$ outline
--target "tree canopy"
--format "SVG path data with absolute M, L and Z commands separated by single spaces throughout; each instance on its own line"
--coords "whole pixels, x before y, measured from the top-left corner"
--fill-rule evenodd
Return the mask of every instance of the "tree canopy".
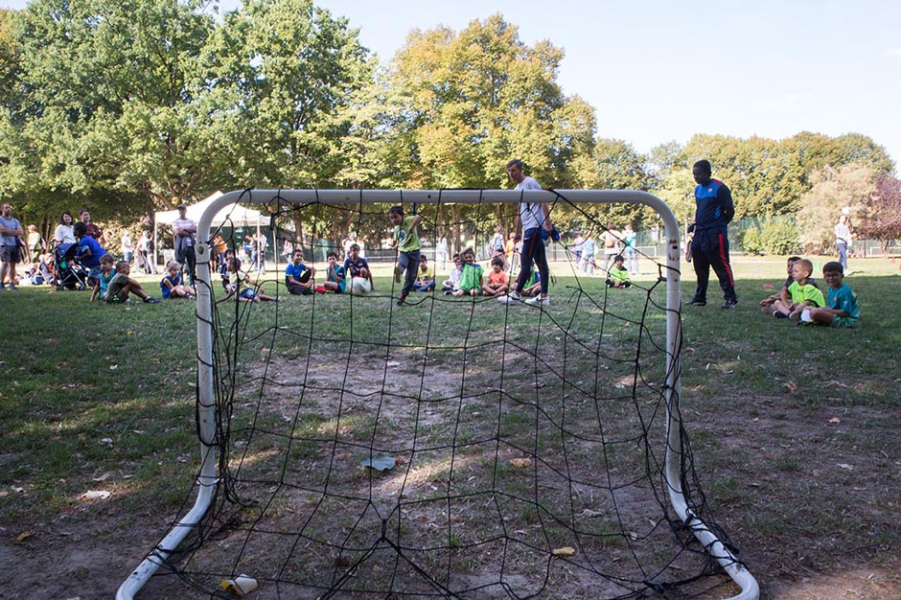
M 805 132 L 783 140 L 698 133 L 683 146 L 670 140 L 643 155 L 624 140 L 611 140 L 598 131 L 594 108 L 578 95 L 567 95 L 557 80 L 565 52 L 548 39 L 529 45 L 520 40 L 518 27 L 499 14 L 471 22 L 459 32 L 446 27 L 412 31 L 386 69 L 360 43 L 357 29 L 311 0 L 245 0 L 240 8 L 219 18 L 206 0 L 33 0 L 24 11 L 0 11 L 0 197 L 15 198 L 25 218 L 53 222 L 61 210 L 87 205 L 99 219 L 128 216 L 201 198 L 215 190 L 253 187 L 400 188 L 508 188 L 505 162 L 518 157 L 545 188 L 647 189 L 668 201 L 682 220 L 692 212 L 690 164 L 702 157 L 714 164 L 714 175 L 732 188 L 738 217 L 796 214 L 824 172 L 851 164 L 866 170 L 871 184 L 895 168 L 883 149 L 870 138 L 853 133 L 837 137 Z M 598 219 L 646 226 L 653 217 L 646 210 L 592 206 L 585 212 Z M 513 220 L 510 207 L 457 214 L 482 233 Z M 560 206 L 559 219 L 570 228 L 580 228 L 583 214 Z

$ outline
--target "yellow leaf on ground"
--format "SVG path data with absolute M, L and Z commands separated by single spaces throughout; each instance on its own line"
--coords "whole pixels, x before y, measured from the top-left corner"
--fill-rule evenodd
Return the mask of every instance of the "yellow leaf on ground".
M 576 552 L 574 548 L 566 546 L 568 547 L 563 547 L 555 549 L 552 552 L 553 555 L 557 557 L 570 557 L 574 556 Z
M 525 468 L 531 466 L 532 462 L 530 458 L 518 458 L 516 459 L 512 459 L 508 462 L 513 466 L 519 468 Z
M 35 532 L 31 531 L 23 531 L 17 538 L 17 542 L 21 542 L 33 536 Z

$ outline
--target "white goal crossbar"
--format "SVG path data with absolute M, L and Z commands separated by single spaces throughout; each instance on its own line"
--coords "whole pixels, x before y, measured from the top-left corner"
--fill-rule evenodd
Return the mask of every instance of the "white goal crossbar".
M 197 276 L 201 283 L 197 288 L 198 398 L 201 470 L 198 477 L 199 493 L 191 510 L 182 518 L 121 585 L 116 596 L 117 600 L 131 600 L 206 514 L 212 504 L 218 482 L 216 447 L 217 440 L 214 389 L 212 304 L 210 258 L 210 232 L 214 217 L 230 205 L 241 203 L 266 203 L 276 198 L 287 204 L 320 204 L 391 203 L 420 204 L 553 202 L 559 198 L 575 203 L 620 203 L 643 204 L 653 209 L 664 222 L 666 237 L 666 361 L 665 402 L 667 411 L 666 428 L 665 472 L 670 501 L 679 519 L 741 589 L 733 600 L 757 600 L 760 589 L 755 578 L 702 520 L 689 509 L 682 485 L 680 467 L 682 456 L 681 433 L 677 419 L 681 373 L 679 348 L 681 333 L 680 262 L 680 229 L 674 214 L 662 200 L 648 193 L 635 191 L 583 190 L 439 190 L 254 190 L 228 192 L 212 202 L 201 217 L 198 227 L 198 243 L 195 249 Z

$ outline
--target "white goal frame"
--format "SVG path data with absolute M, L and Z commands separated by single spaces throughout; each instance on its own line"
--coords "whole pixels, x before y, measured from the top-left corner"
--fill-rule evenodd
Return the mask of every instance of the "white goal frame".
M 217 469 L 215 401 L 214 394 L 212 308 L 209 236 L 213 219 L 222 209 L 237 203 L 267 203 L 276 197 L 288 204 L 395 204 L 480 203 L 556 202 L 560 197 L 574 203 L 628 203 L 645 205 L 653 209 L 664 222 L 666 238 L 666 379 L 664 386 L 666 425 L 665 475 L 671 504 L 678 517 L 741 590 L 732 600 L 758 600 L 759 586 L 755 578 L 701 519 L 690 510 L 682 487 L 681 472 L 682 446 L 677 418 L 681 375 L 679 348 L 681 334 L 680 259 L 680 227 L 673 212 L 662 200 L 646 192 L 598 190 L 332 190 L 253 190 L 228 192 L 210 204 L 200 219 L 195 250 L 197 278 L 202 282 L 197 288 L 198 404 L 201 470 L 198 479 L 199 492 L 192 508 L 169 532 L 120 586 L 116 596 L 117 600 L 132 600 L 148 580 L 202 519 L 211 506 L 219 479 Z

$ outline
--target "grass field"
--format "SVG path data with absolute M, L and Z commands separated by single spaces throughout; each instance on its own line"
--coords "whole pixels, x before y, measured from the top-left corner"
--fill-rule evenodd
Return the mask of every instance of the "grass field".
M 901 485 L 901 446 L 897 432 L 901 423 L 898 364 L 901 271 L 896 263 L 875 259 L 852 263 L 855 273 L 847 279 L 860 298 L 863 326 L 850 332 L 791 325 L 761 316 L 755 304 L 785 279 L 783 260 L 736 260 L 740 304 L 734 311 L 721 310 L 717 303 L 684 310 L 682 410 L 703 487 L 718 523 L 729 533 L 768 598 L 860 598 L 893 599 L 901 598 Z M 0 564 L 0 589 L 9 598 L 108 598 L 164 532 L 183 503 L 198 465 L 194 420 L 195 344 L 194 305 L 187 302 L 112 307 L 87 303 L 86 293 L 49 294 L 47 288 L 25 288 L 2 293 L 4 352 L 0 364 L 0 427 L 4 441 L 0 456 Z M 301 323 L 311 314 L 303 309 L 309 298 L 288 298 L 278 306 L 286 318 Z M 550 311 L 565 305 L 571 279 L 561 265 Z M 690 299 L 695 277 L 690 272 L 684 277 L 682 298 Z M 108 498 L 86 499 L 88 491 L 111 492 Z M 383 272 L 376 283 L 382 292 L 391 286 Z M 157 295 L 156 279 L 147 281 L 147 288 Z

